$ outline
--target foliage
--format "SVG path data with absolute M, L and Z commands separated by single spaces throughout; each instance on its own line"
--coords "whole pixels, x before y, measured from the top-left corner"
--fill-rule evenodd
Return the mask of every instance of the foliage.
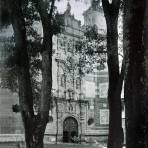
M 71 138 L 72 142 L 75 143 L 80 143 L 81 141 L 80 137 L 75 136 Z
M 1 0 L 0 3 L 0 28 L 6 26 L 8 26 L 10 23 L 9 7 L 7 4 L 8 4 L 8 1 L 6 0 Z
M 41 93 L 41 71 L 42 69 L 41 60 L 42 44 L 42 36 L 38 30 L 36 29 L 35 25 L 39 25 L 40 23 L 40 17 L 31 1 L 28 2 L 30 3 L 25 2 L 24 5 L 23 10 L 25 18 L 27 38 L 27 46 L 29 54 L 30 62 L 30 67 L 31 79 L 33 95 L 34 99 L 34 103 L 37 105 L 39 103 L 39 99 L 41 96 L 40 91 Z M 11 37 L 11 41 L 9 44 L 7 43 L 6 42 L 4 47 L 7 55 L 4 65 L 3 69 L 1 69 L 1 78 L 0 87 L 3 88 L 7 88 L 11 90 L 13 92 L 18 92 L 18 88 L 17 73 L 18 56 L 14 47 L 14 42 L 13 37 Z M 53 31 L 54 34 L 58 33 L 60 30 L 59 24 L 63 22 L 62 21 L 61 19 L 57 20 L 58 17 L 59 19 L 59 14 L 55 13 L 53 21 L 53 25 L 54 23 L 56 27 L 55 28 Z
M 91 26 L 86 26 L 86 28 L 84 34 L 85 35 L 88 40 L 89 38 L 89 41 L 94 40 L 98 40 L 99 39 L 98 36 L 99 36 L 98 31 L 98 27 L 95 25 Z
M 95 69 L 104 69 L 105 67 L 106 58 L 105 41 L 105 36 L 101 34 L 99 34 L 97 29 L 96 26 L 91 27 L 87 25 L 86 30 L 84 33 L 84 37 L 79 41 L 77 41 L 76 46 L 76 53 L 80 55 L 80 58 L 78 64 L 77 62 L 77 67 L 79 67 L 79 73 L 83 75 L 86 73 L 90 73 L 91 72 Z
M 41 24 L 41 22 L 40 17 L 32 1 L 28 0 L 29 1 L 24 1 L 23 9 L 25 21 L 26 28 L 27 42 L 27 46 L 29 54 L 30 62 L 30 66 L 31 80 L 33 89 L 33 93 L 35 101 L 33 101 L 37 103 L 40 97 L 41 87 L 41 73 L 42 67 L 41 62 L 42 42 L 43 38 L 42 37 L 42 31 L 38 30 L 36 26 L 42 25 Z M 7 56 L 3 70 L 1 70 L 1 80 L 0 87 L 5 88 L 7 88 L 14 92 L 17 92 L 18 90 L 17 77 L 17 62 L 18 56 L 16 52 L 15 54 L 15 49 L 13 43 L 14 43 L 13 36 L 10 44 L 8 44 L 6 43 L 4 48 L 9 51 L 12 53 L 11 54 Z M 63 23 L 63 21 L 60 16 L 57 12 L 55 7 L 54 13 L 52 19 L 53 30 L 52 30 L 54 35 L 60 32 L 61 31 L 61 27 L 60 27 Z
M 36 79 L 39 75 L 40 74 L 41 62 L 39 58 L 39 51 L 41 47 L 41 37 L 37 32 L 37 31 L 33 29 L 33 25 L 34 21 L 38 21 L 39 20 L 39 16 L 37 15 L 35 10 L 33 6 L 29 3 L 29 5 L 25 5 L 24 3 L 24 10 L 25 14 L 24 14 L 26 22 L 27 35 L 28 39 L 28 48 L 30 60 L 30 66 L 31 78 L 33 89 L 34 98 L 39 98 L 40 86 L 39 87 L 40 83 Z M 17 92 L 18 88 L 17 79 L 17 64 L 18 64 L 17 60 L 19 55 L 17 55 L 16 51 L 13 44 L 14 42 L 12 39 L 11 42 L 9 45 L 6 42 L 4 49 L 5 47 L 5 51 L 10 51 L 11 53 L 9 56 L 8 54 L 5 63 L 4 68 L 1 72 L 2 81 L 1 82 L 1 87 L 7 88 L 13 91 Z M 13 37 L 12 38 L 13 40 Z

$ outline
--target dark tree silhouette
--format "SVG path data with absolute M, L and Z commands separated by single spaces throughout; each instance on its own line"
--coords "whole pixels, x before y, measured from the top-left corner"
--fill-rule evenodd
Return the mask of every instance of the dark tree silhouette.
M 108 0 L 102 0 L 103 7 L 104 13 L 106 19 L 107 31 L 107 60 L 109 76 L 109 81 L 108 98 L 110 115 L 109 118 L 109 129 L 108 144 L 108 148 L 121 148 L 122 146 L 123 133 L 122 126 L 122 117 L 121 98 L 121 94 L 122 86 L 124 75 L 124 62 L 120 72 L 119 68 L 118 49 L 118 28 L 117 30 L 118 24 L 118 19 L 120 4 L 120 0 L 112 0 L 111 4 Z
M 126 147 L 129 148 L 144 148 L 148 147 L 148 141 L 147 143 L 148 135 L 148 102 L 147 95 L 148 97 L 147 76 L 148 72 L 147 71 L 147 30 L 146 24 L 147 20 L 146 18 L 147 14 L 145 10 L 145 7 L 147 11 L 147 1 L 145 0 L 138 1 L 138 0 L 132 1 L 134 0 L 125 0 L 124 3 L 124 45 L 126 50 L 125 51 L 128 56 L 126 64 L 126 69 L 125 90 L 125 94 L 126 128 Z
M 39 105 L 38 114 L 36 115 L 33 108 L 34 103 L 34 99 L 31 81 L 30 68 L 30 62 L 28 49 L 27 44 L 26 22 L 25 21 L 23 9 L 25 2 L 18 0 L 12 0 L 8 1 L 4 1 L 7 6 L 5 10 L 9 14 L 8 17 L 11 21 L 13 28 L 14 33 L 15 49 L 15 54 L 17 70 L 18 88 L 20 110 L 24 124 L 25 132 L 26 148 L 43 148 L 43 142 L 44 134 L 49 117 L 50 102 L 51 98 L 52 78 L 52 41 L 53 31 L 52 27 L 54 26 L 53 23 L 54 22 L 52 18 L 54 9 L 54 4 L 55 0 L 50 1 L 36 0 L 32 0 L 32 4 L 33 3 L 40 16 L 43 28 L 43 41 L 41 53 L 42 57 L 42 84 L 41 97 L 39 101 Z M 5 25 L 7 21 L 3 20 Z M 48 14 L 48 9 L 50 11 Z M 1 6 L 4 8 L 4 5 Z

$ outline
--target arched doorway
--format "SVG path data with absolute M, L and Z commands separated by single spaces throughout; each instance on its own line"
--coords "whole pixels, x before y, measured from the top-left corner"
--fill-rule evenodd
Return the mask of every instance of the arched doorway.
M 68 143 L 73 142 L 72 138 L 74 138 L 74 136 L 78 136 L 78 123 L 76 119 L 72 117 L 69 117 L 65 119 L 63 123 L 63 142 Z

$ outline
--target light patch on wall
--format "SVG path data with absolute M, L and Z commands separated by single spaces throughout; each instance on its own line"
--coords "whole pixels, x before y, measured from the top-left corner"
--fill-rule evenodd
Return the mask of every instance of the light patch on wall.
M 95 83 L 94 82 L 86 81 L 85 84 L 86 88 L 85 89 L 85 93 L 86 97 L 89 97 L 94 98 L 95 96 Z
M 107 98 L 108 90 L 108 83 L 102 83 L 100 84 L 99 85 L 99 94 L 100 98 Z

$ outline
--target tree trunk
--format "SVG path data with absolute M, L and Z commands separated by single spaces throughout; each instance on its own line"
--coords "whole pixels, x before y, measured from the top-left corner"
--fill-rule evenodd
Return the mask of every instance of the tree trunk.
M 126 122 L 126 147 L 129 148 L 144 148 L 148 147 L 145 144 L 145 139 L 147 131 L 147 126 L 148 124 L 146 123 L 147 111 L 147 91 L 145 92 L 146 87 L 147 89 L 146 82 L 145 67 L 144 60 L 144 56 L 146 56 L 145 49 L 143 43 L 144 39 L 143 34 L 144 28 L 143 24 L 144 22 L 145 4 L 145 0 L 140 0 L 142 1 L 137 0 L 133 1 L 134 0 L 125 0 L 124 9 L 124 45 L 128 56 L 127 71 L 125 82 L 125 100 Z
M 107 64 L 108 62 L 109 81 L 108 98 L 110 115 L 109 118 L 109 129 L 108 144 L 108 148 L 121 148 L 122 146 L 123 139 L 122 120 L 122 116 L 121 97 L 122 83 L 123 77 L 121 77 L 119 70 L 118 48 L 118 29 L 117 31 L 118 17 L 120 4 L 120 0 L 116 1 L 117 2 L 113 1 L 112 4 L 109 4 L 108 0 L 102 0 L 105 18 L 106 18 L 107 30 L 107 55 L 108 59 Z
M 17 63 L 16 62 L 18 73 L 19 92 L 19 98 L 21 110 L 22 111 L 29 112 L 27 113 L 31 116 L 33 116 L 33 99 L 31 83 L 30 76 L 29 67 L 30 69 L 29 62 L 28 54 L 27 50 L 26 33 L 26 31 L 24 17 L 22 13 L 21 6 L 21 2 L 18 0 L 14 0 L 12 6 L 12 10 L 11 14 L 13 30 L 14 30 L 15 44 L 15 55 Z
M 51 97 L 52 81 L 52 36 L 50 32 L 51 31 L 48 25 L 51 26 L 47 23 L 49 22 L 48 17 L 48 13 L 45 14 L 47 15 L 43 15 L 48 10 L 41 6 L 45 6 L 43 2 L 44 1 L 41 1 L 39 7 L 40 5 L 43 9 L 39 11 L 42 15 L 41 17 L 43 26 L 44 37 L 43 41 L 42 60 L 42 89 L 40 103 L 38 115 L 34 115 L 33 106 L 33 99 L 31 83 L 29 69 L 30 69 L 27 48 L 26 35 L 26 31 L 24 17 L 22 11 L 22 5 L 20 0 L 15 0 L 14 2 L 13 0 L 11 15 L 13 28 L 14 32 L 16 47 L 16 52 L 18 71 L 19 94 L 19 100 L 21 111 L 21 113 L 24 125 L 25 133 L 26 148 L 42 148 L 44 147 L 43 142 L 44 134 L 48 120 L 49 115 L 50 101 Z
M 110 28 L 107 34 L 107 41 L 108 55 L 108 59 L 107 64 L 108 62 L 109 80 L 108 98 L 110 115 L 109 122 L 109 131 L 108 144 L 108 148 L 120 148 L 122 144 L 122 119 L 121 112 L 122 114 L 121 101 L 121 95 L 122 83 L 120 87 L 119 85 L 119 78 L 120 80 L 119 69 L 118 53 L 118 49 L 117 42 L 118 42 L 117 37 L 117 31 L 113 29 L 116 26 L 116 21 L 115 23 L 110 21 L 111 24 L 112 22 L 115 26 L 113 26 L 109 24 L 106 26 L 110 27 Z M 119 87 L 121 88 L 119 90 L 118 86 Z
M 144 51 L 145 49 L 144 54 L 144 64 L 143 62 L 144 70 L 144 105 L 145 121 L 145 127 L 144 125 L 145 129 L 144 142 L 144 144 L 145 148 L 147 148 L 148 146 L 148 26 L 147 28 L 148 24 L 148 1 L 145 1 L 145 8 L 144 23 L 143 35 Z
M 25 130 L 26 144 L 26 148 L 43 148 L 44 146 L 43 140 L 44 138 L 44 134 L 46 127 L 47 121 L 43 119 L 45 119 L 46 118 L 41 119 L 40 116 L 35 116 L 30 122 L 27 120 L 25 120 L 25 127 L 26 125 Z
M 26 31 L 24 17 L 22 11 L 22 5 L 20 1 L 19 0 L 15 0 L 11 6 L 12 9 L 11 14 L 12 24 L 14 32 L 15 42 L 15 50 L 17 61 L 16 65 L 17 65 L 18 71 L 18 75 L 19 95 L 19 102 L 21 110 L 21 113 L 23 121 L 25 131 L 25 135 L 26 147 L 29 148 L 42 148 L 43 143 L 43 139 L 39 132 L 36 134 L 37 129 L 36 125 L 38 125 L 38 122 L 33 122 L 34 118 L 35 118 L 33 110 L 33 99 L 31 83 L 30 76 L 29 67 L 30 69 L 29 63 L 29 59 L 27 49 L 26 35 Z M 34 138 L 36 137 L 40 137 L 40 138 Z M 39 140 L 37 141 L 36 139 L 37 139 Z
M 52 100 L 51 96 L 52 84 L 52 40 L 53 34 L 52 29 L 53 29 L 51 24 L 52 22 L 52 14 L 54 10 L 54 6 L 55 0 L 52 0 L 51 2 L 50 13 L 48 13 L 49 5 L 48 6 L 48 1 L 38 0 L 37 0 L 35 4 L 37 11 L 38 11 L 41 18 L 42 25 L 43 29 L 43 39 L 42 58 L 42 87 L 41 98 L 40 102 L 39 111 L 40 123 L 37 128 L 42 127 L 41 130 L 42 131 L 37 132 L 42 136 L 40 137 L 44 137 L 44 134 L 49 117 L 49 110 L 51 105 L 50 104 Z M 43 141 L 41 144 L 42 147 L 43 143 Z

